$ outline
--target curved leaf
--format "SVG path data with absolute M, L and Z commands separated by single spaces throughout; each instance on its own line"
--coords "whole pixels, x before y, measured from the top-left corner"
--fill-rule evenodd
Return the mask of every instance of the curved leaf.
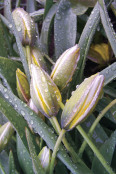
M 101 20 L 105 31 L 107 35 L 109 41 L 111 45 L 113 51 L 116 57 L 116 34 L 113 28 L 113 24 L 110 22 L 110 18 L 109 18 L 106 6 L 104 0 L 99 0 L 99 4 L 100 12 Z
M 100 20 L 99 6 L 98 3 L 97 3 L 91 13 L 82 33 L 79 41 L 79 45 L 81 49 L 80 50 L 80 62 L 79 60 L 80 69 L 79 74 L 80 72 L 80 76 L 79 76 L 81 80 L 83 73 L 84 69 L 86 60 L 86 58 L 90 45 L 93 38 L 93 36 L 96 30 Z M 78 74 L 78 71 L 77 72 Z
M 15 167 L 13 155 L 12 151 L 10 151 L 9 158 L 9 174 L 15 174 Z
M 53 150 L 54 146 L 56 142 L 57 137 L 49 127 L 49 126 L 46 125 L 46 123 L 44 123 L 42 119 L 38 117 L 38 115 L 33 112 L 27 105 L 22 102 L 12 93 L 7 90 L 0 84 L 0 93 L 5 97 L 8 102 L 12 100 L 12 105 L 18 113 L 16 114 L 16 113 L 13 115 L 18 115 L 21 114 L 32 128 L 33 128 L 34 132 L 38 133 L 44 140 L 47 144 L 49 147 L 49 148 Z M 80 159 L 75 165 L 73 162 L 72 162 L 67 153 L 63 147 L 64 146 L 61 146 L 57 155 L 58 157 L 67 167 L 73 174 L 91 174 L 91 172 L 84 164 Z M 8 107 L 9 109 L 9 104 L 7 108 L 7 105 L 5 109 L 5 106 L 4 108 L 2 102 L 1 103 L 2 107 L 0 106 L 2 112 L 4 112 L 5 112 Z M 23 131 L 23 136 L 20 136 L 23 142 L 24 141 L 25 143 L 25 138 L 24 133 Z M 16 104 L 19 107 L 15 107 Z M 25 146 L 27 146 L 26 142 L 25 144 L 24 142 Z M 16 121 L 16 117 L 14 118 Z M 13 123 L 14 121 L 13 119 L 13 121 L 11 120 Z M 4 96 L 8 95 L 7 96 L 7 97 Z M 19 125 L 22 126 L 22 125 L 23 124 Z M 23 119 L 22 116 L 21 118 Z M 2 110 L 3 107 L 3 111 Z M 25 127 L 27 127 L 26 125 Z M 13 108 L 12 109 L 13 111 Z M 18 122 L 19 124 L 19 121 Z
M 0 170 L 1 174 L 6 174 L 4 168 L 0 162 Z
M 57 59 L 66 49 L 67 49 L 75 45 L 76 40 L 77 24 L 77 18 L 75 14 L 72 11 L 71 7 L 70 2 L 63 0 L 61 0 L 58 7 L 55 18 L 54 23 L 54 32 L 55 48 L 55 54 Z
M 3 80 L 7 80 L 7 82 L 10 86 L 14 93 L 17 94 L 16 89 L 16 72 L 17 68 L 21 69 L 21 70 L 23 69 L 21 64 L 17 62 L 7 58 L 1 57 L 0 58 L 0 75 L 2 78 L 6 78 Z
M 8 173 L 9 166 L 8 165 L 8 158 L 9 160 L 8 155 L 5 151 L 2 151 L 0 154 L 0 166 L 1 164 L 0 169 L 0 173 L 2 174 L 2 171 L 1 166 L 3 166 L 3 170 L 4 170 L 6 174 Z
M 52 21 L 56 12 L 58 4 L 57 3 L 55 4 L 51 7 L 44 20 L 43 23 L 40 37 L 40 41 L 41 45 L 40 43 L 40 48 L 43 52 L 47 54 L 48 52 L 48 41 L 50 29 L 50 27 L 52 23 Z
M 43 19 L 44 9 L 40 9 L 31 13 L 30 12 L 31 19 L 32 17 L 35 22 L 36 22 Z
M 46 0 L 45 8 L 44 17 L 44 19 L 52 6 L 53 2 L 53 0 Z
M 29 153 L 23 143 L 21 139 L 18 135 L 17 133 L 17 153 L 19 162 L 21 167 L 25 174 L 34 174 L 32 166 L 32 161 Z
M 103 75 L 105 76 L 104 86 L 105 86 L 109 83 L 116 78 L 116 62 L 106 68 L 99 73 Z
M 102 154 L 110 166 L 112 159 L 116 144 L 116 131 L 115 131 L 108 140 L 104 143 L 100 149 L 101 154 Z M 102 165 L 96 157 L 95 156 L 93 162 L 92 166 L 92 170 L 94 173 L 95 174 L 96 174 L 100 173 L 109 174 Z
M 34 145 L 32 141 L 31 135 L 28 129 L 26 128 L 25 127 L 26 136 L 29 148 L 30 153 L 32 160 L 34 173 L 37 174 L 41 174 L 39 173 L 44 174 L 45 174 L 45 172 L 41 165 L 41 164 L 37 155 L 36 154 Z

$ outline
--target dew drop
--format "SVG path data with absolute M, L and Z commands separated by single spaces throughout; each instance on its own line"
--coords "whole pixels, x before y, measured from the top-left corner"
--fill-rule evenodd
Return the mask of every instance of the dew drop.
M 62 19 L 61 18 L 61 15 L 57 13 L 56 18 L 58 20 Z
M 22 109 L 21 111 L 21 115 L 25 116 L 25 113 Z
M 46 87 L 45 92 L 48 92 L 48 89 Z
M 33 124 L 33 120 L 32 119 L 30 123 L 31 123 L 32 126 Z
M 12 28 L 12 24 L 9 24 L 9 28 Z
M 43 75 L 42 80 L 44 83 L 45 81 L 45 77 Z
M 6 93 L 4 96 L 7 100 L 9 97 Z

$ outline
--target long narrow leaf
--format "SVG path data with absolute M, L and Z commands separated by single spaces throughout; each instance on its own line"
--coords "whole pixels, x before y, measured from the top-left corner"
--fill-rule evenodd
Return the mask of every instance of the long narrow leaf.
M 106 68 L 99 73 L 103 75 L 105 76 L 104 87 L 106 85 L 116 78 L 116 62 Z
M 41 165 L 41 164 L 37 155 L 35 151 L 35 148 L 33 143 L 32 140 L 29 130 L 26 128 L 25 130 L 28 144 L 30 153 L 32 160 L 33 165 L 33 169 L 35 173 L 36 174 L 41 174 L 39 173 L 44 174 L 45 174 L 45 172 Z
M 47 14 L 45 18 L 43 23 L 41 32 L 40 41 L 41 45 L 40 43 L 40 49 L 47 54 L 48 52 L 48 41 L 50 29 L 50 27 L 52 23 L 52 21 L 56 12 L 58 4 L 57 3 L 53 5 Z
M 107 35 L 107 36 L 112 48 L 115 55 L 116 57 L 116 34 L 114 30 L 112 25 L 113 25 L 110 21 L 110 20 L 107 10 L 104 0 L 99 0 L 99 6 L 101 19 L 104 29 Z
M 22 169 L 25 174 L 34 174 L 32 165 L 32 161 L 29 153 L 23 143 L 21 139 L 17 133 L 17 153 L 19 162 Z
M 100 20 L 99 5 L 97 2 L 96 4 L 90 15 L 85 27 L 84 28 L 83 32 L 82 33 L 79 41 L 79 45 L 81 49 L 80 52 L 80 63 L 79 61 L 80 67 L 80 72 L 79 70 L 80 76 L 80 80 L 82 77 L 85 65 L 86 59 L 87 54 L 91 43 L 93 38 L 93 36 L 96 30 Z
M 109 164 L 110 165 L 112 160 L 113 154 L 115 150 L 116 142 L 116 130 L 111 136 L 103 145 L 100 149 L 101 154 L 102 154 Z M 108 173 L 104 168 L 97 158 L 98 157 L 94 157 L 93 163 L 92 166 L 92 170 L 94 173 L 95 174 L 101 173 L 108 174 Z
M 64 1 L 66 0 L 61 0 L 58 6 L 58 7 L 55 18 L 54 23 L 54 33 L 55 49 L 55 53 L 57 59 L 66 49 L 67 49 L 75 45 L 76 40 L 77 24 L 77 17 L 72 11 L 70 2 Z
M 15 165 L 12 151 L 10 151 L 9 158 L 9 174 L 15 174 Z

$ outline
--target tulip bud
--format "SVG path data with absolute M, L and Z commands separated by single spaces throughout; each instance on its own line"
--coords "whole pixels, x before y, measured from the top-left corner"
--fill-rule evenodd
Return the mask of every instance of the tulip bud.
M 49 169 L 50 162 L 51 156 L 51 154 L 50 149 L 49 149 L 45 146 L 41 151 L 38 156 L 39 159 L 41 163 L 41 166 L 45 169 L 46 173 Z
M 36 67 L 38 66 L 32 64 L 31 67 L 31 76 L 32 74 L 30 90 L 31 96 L 33 102 L 42 114 L 43 114 L 48 117 L 55 116 L 57 113 L 59 109 L 59 105 L 58 103 L 59 99 L 61 102 L 61 96 L 60 92 L 57 87 L 47 73 L 39 67 Z
M 98 102 L 102 94 L 103 84 L 104 80 L 104 76 L 102 75 L 96 74 L 84 80 L 80 85 L 73 93 L 71 97 L 66 104 L 62 113 L 61 120 L 61 124 L 63 129 L 67 130 L 71 130 L 72 129 L 86 119 L 88 115 L 90 115 L 93 110 Z
M 57 61 L 52 71 L 51 76 L 51 77 L 55 83 L 59 88 L 61 91 L 72 79 L 72 77 L 77 66 L 77 62 L 78 62 L 80 57 L 80 53 L 78 45 L 75 45 L 64 52 Z
M 47 71 L 46 63 L 40 51 L 36 48 L 31 48 L 31 55 L 30 53 L 31 59 L 31 63 L 36 65 L 39 66 L 46 71 Z
M 36 37 L 36 33 L 34 21 L 32 20 L 29 14 L 25 11 L 24 10 L 23 8 L 16 8 L 12 13 L 15 24 L 19 34 L 20 39 L 23 45 L 33 45 L 35 43 Z
M 16 76 L 17 90 L 19 98 L 23 101 L 27 103 L 29 101 L 30 97 L 30 90 L 27 78 L 25 74 L 19 69 L 17 69 L 16 72 Z
M 0 152 L 5 148 L 11 139 L 12 135 L 14 134 L 14 130 L 10 122 L 5 123 L 3 126 L 0 127 Z

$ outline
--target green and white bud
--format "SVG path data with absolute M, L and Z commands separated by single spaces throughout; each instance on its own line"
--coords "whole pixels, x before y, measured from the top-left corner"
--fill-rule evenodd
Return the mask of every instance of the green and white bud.
M 99 74 L 95 74 L 90 77 L 85 79 L 73 93 L 71 97 L 67 102 L 63 110 L 61 118 L 61 125 L 63 129 L 68 130 L 68 131 L 72 129 L 86 119 L 88 115 L 90 115 L 93 110 L 101 97 L 102 93 L 104 80 L 104 76 Z
M 55 83 L 59 88 L 61 91 L 72 79 L 72 77 L 77 66 L 78 60 L 79 62 L 80 54 L 80 47 L 79 49 L 78 45 L 76 45 L 72 47 L 65 51 L 59 58 L 55 64 L 55 65 L 52 71 L 51 76 L 51 77 Z

